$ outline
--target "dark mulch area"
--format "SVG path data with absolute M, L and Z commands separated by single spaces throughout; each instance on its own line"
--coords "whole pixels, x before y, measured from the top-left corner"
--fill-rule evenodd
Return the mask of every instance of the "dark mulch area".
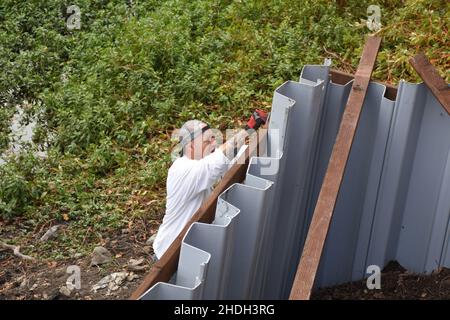
M 353 300 L 400 299 L 420 299 L 424 300 L 433 299 L 450 299 L 450 269 L 443 268 L 429 275 L 415 274 L 407 271 L 400 265 L 396 262 L 391 262 L 382 270 L 381 281 L 381 289 L 368 290 L 366 280 L 357 281 L 326 288 L 322 288 L 312 293 L 311 299 L 326 300 L 334 299 L 347 300 L 349 299 Z

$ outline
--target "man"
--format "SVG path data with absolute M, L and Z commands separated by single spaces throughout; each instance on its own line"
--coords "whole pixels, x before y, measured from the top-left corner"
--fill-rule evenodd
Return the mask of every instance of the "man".
M 256 110 L 252 115 L 245 128 L 223 144 L 217 147 L 214 134 L 207 124 L 197 120 L 187 121 L 180 130 L 179 134 L 182 156 L 175 160 L 168 172 L 167 183 L 167 191 L 166 212 L 153 244 L 153 248 L 155 253 L 154 260 L 160 259 L 165 252 L 186 225 L 192 216 L 199 208 L 210 193 L 212 187 L 228 169 L 231 160 L 236 156 L 236 152 L 245 142 L 245 138 L 249 129 L 257 130 L 267 119 L 267 114 L 260 110 Z

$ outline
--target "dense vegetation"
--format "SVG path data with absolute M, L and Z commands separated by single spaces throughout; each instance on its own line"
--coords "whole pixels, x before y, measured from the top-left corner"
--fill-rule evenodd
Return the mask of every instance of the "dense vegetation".
M 47 250 L 49 254 L 66 255 L 89 246 L 106 232 L 132 224 L 136 218 L 155 223 L 164 212 L 165 177 L 170 161 L 170 132 L 189 118 L 203 119 L 218 128 L 235 127 L 256 107 L 269 108 L 273 89 L 288 79 L 297 79 L 303 65 L 321 63 L 325 57 L 331 57 L 336 68 L 351 72 L 358 62 L 365 36 L 370 33 L 365 24 L 368 3 L 352 0 L 341 6 L 332 1 L 236 0 L 75 0 L 1 0 L 0 8 L 0 152 L 8 147 L 9 123 L 17 104 L 25 100 L 32 102 L 25 112 L 39 122 L 34 134 L 35 145 L 19 155 L 11 155 L 6 165 L 0 166 L 0 217 L 19 226 L 18 242 L 32 239 L 32 233 L 56 223 L 66 223 L 68 227 L 57 243 L 35 245 L 35 251 L 55 244 L 58 250 Z M 393 83 L 403 79 L 414 81 L 419 80 L 406 60 L 422 49 L 449 81 L 449 4 L 446 0 L 402 1 L 370 1 L 381 7 L 383 45 L 374 78 Z M 66 9 L 73 3 L 81 8 L 81 30 L 68 30 Z M 48 155 L 45 162 L 34 155 L 33 149 L 48 146 Z

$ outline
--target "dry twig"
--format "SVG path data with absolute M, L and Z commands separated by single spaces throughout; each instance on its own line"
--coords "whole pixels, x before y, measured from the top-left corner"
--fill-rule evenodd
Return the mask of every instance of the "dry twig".
M 20 252 L 20 246 L 16 246 L 7 244 L 1 241 L 0 242 L 0 247 L 4 249 L 8 249 L 13 251 L 14 255 L 22 259 L 31 261 L 35 261 L 35 258 L 31 257 L 32 256 L 25 255 Z

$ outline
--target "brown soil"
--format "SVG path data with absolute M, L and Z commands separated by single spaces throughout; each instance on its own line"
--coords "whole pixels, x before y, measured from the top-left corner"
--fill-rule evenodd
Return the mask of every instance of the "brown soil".
M 114 255 L 113 261 L 100 267 L 90 266 L 91 256 L 87 255 L 82 257 L 57 261 L 45 261 L 31 262 L 22 260 L 12 254 L 11 250 L 0 250 L 0 300 L 7 299 L 21 300 L 30 299 L 46 299 L 50 300 L 69 299 L 127 299 L 140 283 L 145 275 L 150 269 L 152 262 L 150 257 L 153 252 L 150 247 L 145 245 L 145 241 L 149 236 L 145 230 L 130 230 L 126 233 L 117 232 L 102 244 Z M 320 289 L 312 293 L 312 299 L 328 300 L 333 299 L 364 299 L 450 299 L 450 269 L 443 268 L 430 275 L 421 275 L 408 272 L 397 263 L 391 261 L 382 272 L 380 290 L 368 290 L 365 280 L 342 284 L 332 287 Z M 131 281 L 125 281 L 118 290 L 109 292 L 107 288 L 101 289 L 96 292 L 92 291 L 92 286 L 105 276 L 115 272 L 128 271 L 127 264 L 131 258 L 135 259 L 144 258 L 145 269 L 138 271 L 132 271 L 139 277 Z M 63 286 L 70 275 L 66 271 L 69 265 L 78 265 L 81 270 L 81 289 L 73 291 L 70 297 L 63 296 L 58 290 Z
M 416 274 L 408 272 L 396 262 L 390 262 L 382 272 L 381 279 L 381 289 L 368 290 L 366 284 L 366 280 L 363 280 L 339 285 L 332 287 L 320 289 L 312 293 L 312 299 L 328 300 L 333 299 L 337 299 L 344 300 L 349 299 L 356 300 L 405 299 L 419 299 L 423 300 L 427 299 L 450 299 L 450 269 L 443 268 L 429 275 Z
M 136 237 L 137 232 L 130 230 L 126 233 L 118 232 L 108 240 L 101 244 L 113 254 L 113 260 L 105 265 L 97 266 L 90 266 L 91 256 L 87 255 L 82 257 L 57 261 L 41 261 L 33 262 L 22 260 L 12 254 L 11 250 L 0 249 L 0 300 L 7 299 L 19 300 L 30 299 L 48 300 L 71 299 L 127 299 L 136 288 L 150 268 L 152 263 L 151 257 L 152 251 L 150 247 L 145 245 L 142 241 L 143 236 Z M 92 286 L 105 276 L 115 272 L 123 271 L 132 272 L 139 277 L 129 281 L 125 280 L 118 290 L 112 291 L 108 294 L 108 288 L 101 289 L 96 292 L 92 291 Z M 76 265 L 80 267 L 81 273 L 81 289 L 72 291 L 70 298 L 65 296 L 59 292 L 60 288 L 65 285 L 66 281 L 70 276 L 66 271 L 69 265 Z M 144 258 L 145 269 L 138 271 L 129 270 L 127 266 L 128 262 L 131 258 L 136 259 Z

